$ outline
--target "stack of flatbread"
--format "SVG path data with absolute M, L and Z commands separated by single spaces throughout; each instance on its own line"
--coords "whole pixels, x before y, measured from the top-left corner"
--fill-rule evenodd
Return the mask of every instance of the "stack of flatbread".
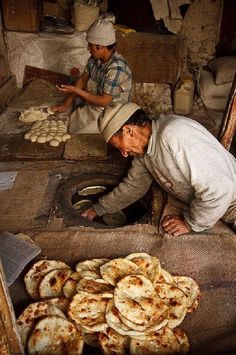
M 179 326 L 187 314 L 191 312 L 197 308 L 200 296 L 200 288 L 192 278 L 185 276 L 173 276 L 166 270 L 162 268 L 159 259 L 146 253 L 135 253 L 124 257 L 111 260 L 107 259 L 94 259 L 82 261 L 77 264 L 74 270 L 62 261 L 50 260 L 42 260 L 35 263 L 25 276 L 24 281 L 29 295 L 36 301 L 27 307 L 17 320 L 19 330 L 26 353 L 31 354 L 82 354 L 84 343 L 90 346 L 100 348 L 103 353 L 108 355 L 121 354 L 139 355 L 148 354 L 187 354 L 190 349 L 189 341 L 186 334 Z

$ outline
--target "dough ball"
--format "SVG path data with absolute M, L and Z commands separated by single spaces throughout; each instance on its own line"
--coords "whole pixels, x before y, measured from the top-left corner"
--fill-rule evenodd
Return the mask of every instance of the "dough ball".
M 34 125 L 30 128 L 33 129 L 35 128 L 35 129 L 39 128 L 42 124 L 42 122 L 38 122 L 40 121 L 36 122 L 35 124 L 32 124 Z
M 65 142 L 71 138 L 71 135 L 67 133 L 65 134 L 63 134 L 62 139 L 63 142 Z
M 57 132 L 57 128 L 55 127 L 50 127 L 49 129 L 49 133 L 50 132 L 54 133 Z
M 52 146 L 55 147 L 59 146 L 60 142 L 58 140 L 54 139 L 53 139 L 48 143 Z
M 26 133 L 25 132 L 24 138 L 25 140 L 29 140 L 32 133 L 30 131 Z
M 61 136 L 57 134 L 57 135 L 54 136 L 54 139 L 59 141 L 60 143 L 62 140 Z
M 47 134 L 46 139 L 47 142 L 51 141 L 54 137 L 53 135 L 49 134 Z
M 40 135 L 37 139 L 37 143 L 46 143 L 46 136 L 44 136 Z
M 67 130 L 65 129 L 58 128 L 57 132 L 60 134 L 62 134 L 66 133 Z
M 30 137 L 30 141 L 32 142 L 36 142 L 38 137 L 38 135 L 36 134 L 32 134 Z

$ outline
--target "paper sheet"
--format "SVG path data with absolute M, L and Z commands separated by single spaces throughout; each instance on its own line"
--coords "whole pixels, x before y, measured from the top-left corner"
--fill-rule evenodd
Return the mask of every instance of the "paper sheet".
M 6 278 L 7 284 L 9 287 L 17 278 L 21 272 L 28 263 L 41 252 L 41 249 L 35 244 L 27 241 L 9 232 L 5 231 L 0 234 L 0 258 L 2 262 L 3 267 Z

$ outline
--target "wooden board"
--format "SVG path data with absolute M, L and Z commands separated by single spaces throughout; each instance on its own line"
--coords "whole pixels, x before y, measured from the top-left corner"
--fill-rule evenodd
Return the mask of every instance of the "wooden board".
M 0 306 L 0 347 L 1 345 L 0 353 L 3 355 L 24 354 L 23 346 L 21 342 L 19 334 L 17 330 L 15 315 L 11 299 L 9 293 L 5 278 L 4 272 L 2 266 L 1 261 L 0 260 L 0 301 L 1 299 Z
M 135 82 L 158 83 L 167 83 L 174 84 L 183 68 L 185 60 L 186 47 L 183 39 L 174 35 L 160 35 L 153 33 L 148 33 L 134 32 L 124 36 L 118 32 L 117 35 L 117 51 L 125 57 L 133 73 L 133 78 Z
M 24 70 L 23 87 L 27 86 L 33 79 L 43 79 L 49 81 L 51 84 L 56 85 L 66 84 L 69 82 L 70 78 L 68 75 L 47 70 L 31 66 L 26 65 Z
M 65 144 L 66 143 L 60 143 L 58 147 L 53 147 L 49 145 L 49 143 L 42 144 L 29 142 L 23 139 L 16 152 L 15 157 L 18 159 L 24 159 L 45 160 L 49 160 L 51 159 L 56 160 L 63 159 L 63 155 Z
M 14 158 L 16 154 L 16 152 L 20 145 L 22 141 L 23 137 L 19 135 L 11 135 L 1 134 L 0 137 L 0 159 L 3 160 L 8 160 Z
M 66 143 L 64 154 L 64 158 L 68 160 L 79 160 L 93 158 L 99 159 L 103 160 L 107 158 L 107 145 L 104 140 L 101 134 L 78 134 L 71 137 Z

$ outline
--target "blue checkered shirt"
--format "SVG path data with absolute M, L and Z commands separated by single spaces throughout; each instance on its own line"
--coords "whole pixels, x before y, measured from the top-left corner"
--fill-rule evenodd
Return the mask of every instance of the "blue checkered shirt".
M 103 92 L 112 96 L 114 101 L 129 101 L 130 92 L 132 87 L 132 75 L 127 63 L 123 57 L 119 54 L 115 52 L 111 57 L 108 62 L 102 63 L 99 59 L 95 59 L 92 57 L 90 57 L 87 64 L 85 68 L 85 72 L 87 72 L 90 78 L 90 84 L 89 86 L 91 91 L 96 95 L 103 95 Z

